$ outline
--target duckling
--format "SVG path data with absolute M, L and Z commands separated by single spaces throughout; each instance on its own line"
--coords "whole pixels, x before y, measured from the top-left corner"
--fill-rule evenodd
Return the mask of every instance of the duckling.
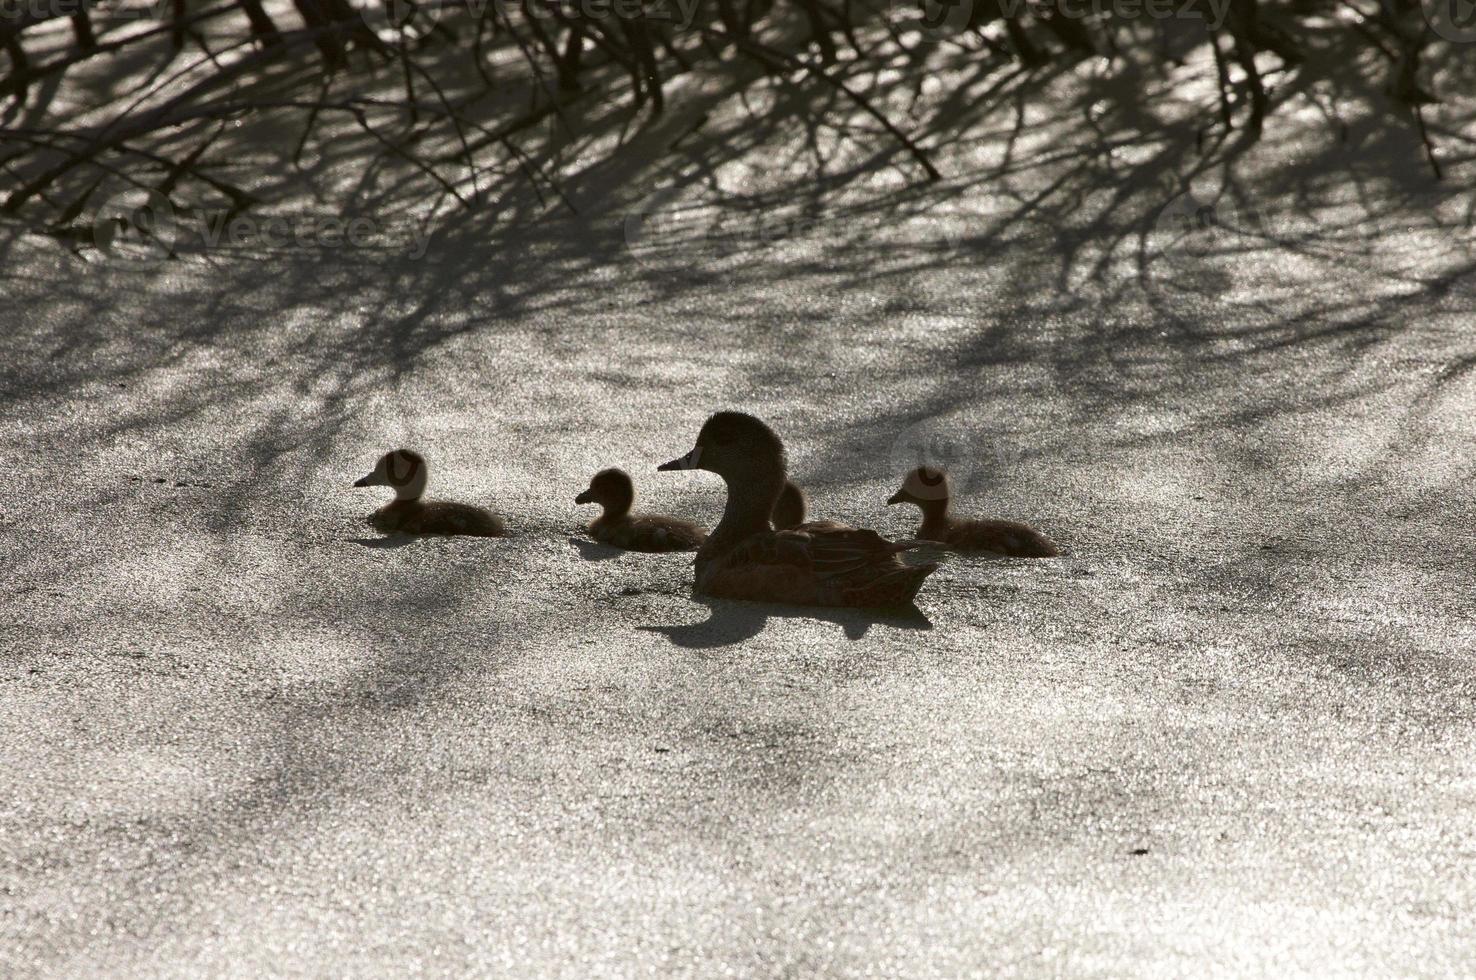
M 575 504 L 600 503 L 605 511 L 588 526 L 589 533 L 597 541 L 627 550 L 646 552 L 692 551 L 705 541 L 706 534 L 696 525 L 676 518 L 653 515 L 631 515 L 630 511 L 635 495 L 632 478 L 622 469 L 610 468 L 598 472 L 592 479 L 588 488 L 575 498 Z
M 911 603 L 927 576 L 938 567 L 936 563 L 905 564 L 898 555 L 918 546 L 917 542 L 890 543 L 873 531 L 820 522 L 802 525 L 796 530 L 774 531 L 770 519 L 786 481 L 786 454 L 781 440 L 766 424 L 749 414 L 721 411 L 705 421 L 692 451 L 658 467 L 658 471 L 701 469 L 720 475 L 728 487 L 724 516 L 696 554 L 694 588 L 697 593 L 724 598 L 820 606 L 871 607 L 899 606 Z
M 433 534 L 485 536 L 502 536 L 506 529 L 500 518 L 484 509 L 470 505 L 448 502 L 424 502 L 422 498 L 428 479 L 428 469 L 425 459 L 416 452 L 400 448 L 379 458 L 373 471 L 354 483 L 354 487 L 389 486 L 395 489 L 397 499 L 375 511 L 368 521 L 382 533 Z
M 920 539 L 937 542 L 957 551 L 985 552 L 1014 557 L 1057 557 L 1060 553 L 1058 547 L 1042 533 L 1024 524 L 1006 520 L 979 520 L 961 519 L 950 516 L 951 484 L 945 472 L 927 467 L 919 467 L 907 475 L 901 488 L 887 500 L 887 504 L 913 503 L 922 511 L 923 521 L 916 535 Z
M 807 521 L 808 499 L 804 492 L 790 480 L 786 479 L 778 500 L 775 504 L 772 516 L 772 522 L 776 530 L 790 530 L 807 529 L 817 526 L 836 528 L 844 528 L 846 526 L 828 520 L 814 521 Z
M 772 512 L 772 522 L 776 530 L 791 530 L 804 523 L 807 515 L 808 505 L 807 497 L 801 489 L 787 478 Z

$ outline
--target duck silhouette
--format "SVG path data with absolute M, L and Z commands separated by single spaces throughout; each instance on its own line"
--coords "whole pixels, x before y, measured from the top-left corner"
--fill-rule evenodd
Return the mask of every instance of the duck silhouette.
M 663 471 L 698 469 L 718 474 L 728 487 L 724 516 L 696 554 L 694 589 L 699 595 L 815 606 L 888 607 L 909 605 L 937 563 L 907 563 L 899 556 L 919 546 L 918 542 L 892 543 L 873 531 L 824 522 L 804 524 L 793 530 L 774 531 L 770 518 L 786 483 L 786 454 L 781 440 L 764 422 L 743 412 L 719 412 L 708 418 L 692 451 L 657 468 Z
M 609 468 L 596 473 L 588 488 L 575 498 L 575 504 L 600 503 L 603 508 L 603 513 L 588 526 L 589 534 L 598 542 L 627 550 L 646 552 L 691 551 L 700 546 L 707 535 L 693 522 L 660 515 L 634 515 L 630 512 L 635 496 L 633 481 L 627 472 L 617 468 Z
M 1058 547 L 1042 533 L 1025 524 L 1006 520 L 977 520 L 954 518 L 950 513 L 952 486 L 947 474 L 938 468 L 918 467 L 908 474 L 899 490 L 888 499 L 887 504 L 910 503 L 921 509 L 923 519 L 915 537 L 941 544 L 952 550 L 963 552 L 983 552 L 1014 557 L 1057 557 L 1060 553 Z
M 505 527 L 500 518 L 483 508 L 452 502 L 426 502 L 423 497 L 428 480 L 428 466 L 423 456 L 411 450 L 397 449 L 382 456 L 369 474 L 354 482 L 353 487 L 386 486 L 395 489 L 396 499 L 373 513 L 368 520 L 374 527 L 384 533 L 496 536 L 505 535 Z

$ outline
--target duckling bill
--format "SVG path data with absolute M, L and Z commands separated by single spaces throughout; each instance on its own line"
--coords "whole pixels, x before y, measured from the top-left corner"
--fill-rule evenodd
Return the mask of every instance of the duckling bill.
M 774 531 L 771 520 L 786 483 L 786 454 L 781 440 L 766 424 L 749 414 L 719 411 L 704 423 L 692 451 L 657 468 L 661 471 L 699 469 L 718 474 L 727 485 L 727 500 L 722 520 L 699 549 L 695 561 L 695 592 L 715 597 L 818 606 L 869 607 L 905 606 L 911 602 L 937 563 L 905 563 L 899 556 L 917 544 L 888 542 L 874 531 L 821 522 L 802 524 L 795 530 Z
M 368 521 L 382 533 L 463 535 L 496 537 L 505 534 L 505 526 L 499 517 L 480 507 L 452 502 L 426 502 L 423 497 L 428 480 L 428 467 L 423 456 L 410 450 L 399 449 L 383 455 L 369 474 L 354 482 L 353 487 L 386 486 L 394 489 L 397 499 L 373 512 Z
M 632 515 L 630 511 L 636 494 L 630 475 L 618 468 L 609 468 L 595 474 L 588 488 L 575 498 L 575 504 L 600 503 L 603 508 L 603 513 L 588 526 L 589 533 L 596 541 L 626 550 L 655 553 L 695 550 L 707 536 L 696 524 L 676 518 L 658 515 Z
M 1055 557 L 1061 554 L 1056 544 L 1039 531 L 1025 524 L 1006 520 L 976 520 L 955 518 L 950 513 L 952 487 L 945 471 L 919 466 L 907 475 L 900 489 L 888 499 L 887 504 L 912 503 L 922 511 L 923 520 L 915 536 L 919 539 L 940 543 L 953 550 L 964 552 L 982 552 L 1013 557 Z

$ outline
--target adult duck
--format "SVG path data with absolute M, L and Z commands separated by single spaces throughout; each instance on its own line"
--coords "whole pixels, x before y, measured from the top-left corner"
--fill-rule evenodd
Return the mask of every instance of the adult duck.
M 764 422 L 740 412 L 718 412 L 705 421 L 692 451 L 657 468 L 662 471 L 699 469 L 718 474 L 728 487 L 724 516 L 696 554 L 694 591 L 714 597 L 818 606 L 867 607 L 903 606 L 912 602 L 927 576 L 937 568 L 936 562 L 905 563 L 899 555 L 918 546 L 917 542 L 892 543 L 871 530 L 818 522 L 775 532 L 770 519 L 786 481 L 786 454 L 781 440 Z

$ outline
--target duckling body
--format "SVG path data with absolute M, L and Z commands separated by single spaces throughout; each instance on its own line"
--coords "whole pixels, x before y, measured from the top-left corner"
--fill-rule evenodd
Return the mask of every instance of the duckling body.
M 945 527 L 918 534 L 921 539 L 939 541 L 953 550 L 987 552 L 1013 557 L 1046 558 L 1060 556 L 1059 548 L 1040 532 L 1022 523 L 1005 520 L 969 520 L 951 519 Z
M 383 455 L 369 474 L 354 483 L 354 487 L 389 486 L 396 490 L 396 499 L 375 511 L 368 519 L 370 524 L 383 533 L 460 535 L 497 537 L 505 534 L 505 527 L 500 518 L 485 509 L 462 503 L 427 501 L 422 498 L 428 479 L 428 467 L 423 457 L 413 451 L 401 449 Z
M 1048 537 L 1026 524 L 1005 520 L 959 519 L 950 515 L 951 485 L 944 472 L 920 466 L 908 474 L 901 488 L 888 501 L 889 506 L 896 503 L 912 503 L 922 511 L 923 520 L 916 535 L 918 539 L 937 542 L 955 551 L 989 553 L 1003 556 L 1042 558 L 1059 556 L 1060 550 Z
M 659 515 L 631 514 L 630 508 L 634 501 L 634 486 L 628 474 L 618 469 L 607 469 L 596 474 L 588 489 L 575 498 L 576 504 L 599 503 L 604 507 L 603 513 L 588 526 L 589 533 L 596 541 L 626 550 L 655 553 L 694 550 L 702 544 L 707 535 L 696 524 L 676 518 Z
M 369 518 L 371 525 L 383 533 L 464 535 L 497 537 L 505 535 L 505 526 L 497 516 L 475 506 L 451 502 L 426 502 L 419 500 L 397 500 L 378 509 Z
M 873 531 L 824 522 L 811 522 L 790 530 L 774 531 L 770 518 L 786 484 L 784 447 L 776 434 L 758 419 L 742 413 L 720 412 L 709 418 L 699 434 L 696 447 L 684 456 L 658 467 L 662 470 L 703 469 L 720 475 L 727 485 L 728 497 L 723 518 L 696 554 L 694 591 L 714 597 L 818 606 L 881 607 L 910 604 L 936 563 L 907 564 L 899 556 L 917 545 L 888 542 Z

